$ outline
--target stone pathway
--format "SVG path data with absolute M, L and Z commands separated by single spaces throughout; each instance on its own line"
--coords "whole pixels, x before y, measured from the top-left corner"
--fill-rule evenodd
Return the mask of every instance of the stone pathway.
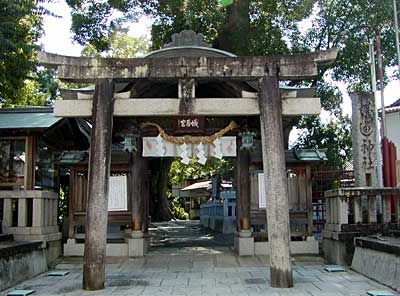
M 69 274 L 63 277 L 49 277 L 45 274 L 38 276 L 15 287 L 19 289 L 32 289 L 37 291 L 32 295 L 161 295 L 205 295 L 209 296 L 218 295 L 269 295 L 273 296 L 284 295 L 332 296 L 337 295 L 366 295 L 366 291 L 382 289 L 392 291 L 376 282 L 349 270 L 343 273 L 329 273 L 324 270 L 322 259 L 315 257 L 297 257 L 293 259 L 294 269 L 294 289 L 278 289 L 270 287 L 269 278 L 268 257 L 264 256 L 246 257 L 238 257 L 226 247 L 209 248 L 199 247 L 187 248 L 166 248 L 151 252 L 143 259 L 131 259 L 121 258 L 109 260 L 106 269 L 106 288 L 101 291 L 95 291 L 89 292 L 81 290 L 82 274 L 82 259 L 76 258 L 66 258 L 55 270 L 69 270 Z M 1 295 L 7 295 L 5 290 Z
M 237 257 L 232 250 L 233 242 L 233 236 L 210 232 L 200 227 L 197 222 L 172 221 L 164 223 L 152 223 L 150 239 L 150 252 L 142 259 L 108 258 L 106 269 L 106 288 L 101 291 L 85 291 L 81 290 L 82 280 L 82 258 L 65 258 L 63 262 L 57 265 L 55 270 L 70 271 L 65 277 L 50 277 L 45 274 L 40 275 L 0 294 L 5 295 L 13 289 L 28 289 L 37 291 L 33 295 L 68 295 L 72 296 L 85 295 L 109 295 L 114 296 L 133 295 L 187 295 L 193 296 L 202 295 L 213 296 L 258 295 L 281 296 L 285 295 L 330 296 L 345 296 L 366 295 L 367 290 L 387 290 L 396 295 L 400 295 L 380 284 L 350 270 L 343 273 L 329 273 L 325 271 L 323 259 L 318 257 L 293 257 L 294 277 L 294 289 L 281 289 L 271 288 L 269 280 L 270 276 L 269 261 L 268 256 Z
M 151 223 L 149 230 L 150 236 L 150 248 L 154 250 L 166 247 L 190 247 L 195 246 L 202 247 L 233 246 L 234 242 L 234 234 L 224 234 L 200 227 L 198 220 L 192 220 L 190 221 L 179 221 L 159 222 Z

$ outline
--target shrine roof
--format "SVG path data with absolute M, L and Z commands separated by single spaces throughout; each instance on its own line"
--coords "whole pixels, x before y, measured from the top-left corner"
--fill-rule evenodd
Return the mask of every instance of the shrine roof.
M 232 53 L 218 49 L 199 46 L 175 46 L 177 47 L 165 48 L 161 49 L 150 52 L 143 56 L 143 58 L 161 58 L 182 57 L 180 56 L 189 57 L 236 57 L 236 55 Z
M 400 111 L 400 99 L 399 99 L 390 105 L 386 107 L 385 106 L 385 111 L 390 113 L 392 112 L 396 112 Z
M 326 149 L 302 149 L 298 150 L 291 150 L 285 151 L 286 161 L 291 163 L 296 162 L 309 162 L 320 161 L 324 161 L 328 160 L 326 154 Z
M 8 108 L 0 109 L 0 130 L 13 129 L 45 129 L 49 128 L 61 120 L 62 120 L 62 117 L 55 117 L 53 114 L 53 107 L 24 107 L 22 108 Z
M 211 189 L 211 182 L 209 179 L 208 181 L 204 181 L 195 183 L 188 186 L 180 190 L 185 191 L 189 190 L 204 189 Z
M 156 50 L 144 55 L 144 58 L 161 58 L 184 57 L 236 57 L 236 55 L 232 53 L 226 51 L 212 48 L 210 44 L 204 42 L 205 36 L 197 33 L 192 30 L 187 29 L 175 34 L 171 36 L 172 40 L 173 41 L 165 45 L 163 49 Z

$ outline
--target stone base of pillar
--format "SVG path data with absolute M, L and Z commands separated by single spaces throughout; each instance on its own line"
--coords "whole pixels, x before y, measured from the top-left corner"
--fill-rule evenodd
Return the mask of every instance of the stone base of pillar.
M 147 241 L 143 238 L 131 238 L 133 239 L 128 239 L 128 257 L 133 258 L 139 257 L 143 257 L 147 251 Z
M 128 243 L 126 242 L 124 243 L 111 243 L 107 244 L 106 249 L 106 256 L 109 257 L 128 257 Z M 80 257 L 84 255 L 84 243 L 77 243 L 75 239 L 68 239 L 66 244 L 64 244 L 64 254 L 62 254 L 66 257 L 73 256 L 78 256 Z
M 147 240 L 144 236 L 142 231 L 132 231 L 129 235 L 129 236 L 126 240 L 128 244 L 128 257 L 134 258 L 137 257 L 142 257 L 147 253 L 147 249 L 148 245 Z
M 235 237 L 235 244 L 237 252 L 239 256 L 254 256 L 254 238 L 253 238 L 250 230 L 243 230 L 237 233 L 239 234 Z
M 309 237 L 304 241 L 291 241 L 290 244 L 291 255 L 319 255 L 319 242 L 311 237 Z M 271 254 L 271 246 L 269 242 L 267 241 L 264 241 L 260 242 L 256 242 L 254 243 L 255 255 L 265 255 L 270 256 Z
M 83 256 L 84 250 L 84 244 L 82 243 L 78 244 L 75 239 L 68 238 L 67 241 L 64 245 L 64 256 Z

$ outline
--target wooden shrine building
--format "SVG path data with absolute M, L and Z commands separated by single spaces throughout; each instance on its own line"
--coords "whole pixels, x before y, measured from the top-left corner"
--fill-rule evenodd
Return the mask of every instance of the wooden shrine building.
M 146 230 L 148 194 L 146 183 L 148 157 L 180 157 L 184 163 L 193 156 L 202 164 L 209 158 L 236 157 L 237 167 L 238 214 L 239 218 L 236 246 L 240 255 L 252 254 L 254 240 L 251 230 L 250 203 L 250 151 L 253 146 L 253 138 L 261 142 L 260 157 L 263 161 L 257 169 L 264 172 L 263 182 L 266 205 L 267 229 L 271 261 L 271 285 L 277 287 L 291 287 L 293 283 L 290 250 L 289 210 L 285 158 L 285 143 L 288 139 L 291 118 L 305 114 L 318 114 L 321 108 L 319 98 L 315 98 L 312 91 L 305 89 L 292 89 L 279 86 L 279 81 L 309 79 L 318 75 L 318 67 L 327 66 L 335 60 L 338 51 L 334 50 L 305 54 L 264 57 L 237 57 L 230 53 L 212 48 L 203 42 L 202 35 L 186 30 L 173 36 L 173 42 L 160 50 L 149 53 L 144 58 L 128 59 L 70 57 L 41 52 L 38 56 L 42 65 L 56 68 L 59 78 L 64 81 L 94 83 L 94 90 L 72 90 L 64 92 L 64 99 L 55 103 L 54 114 L 58 116 L 88 119 L 92 123 L 91 143 L 87 177 L 87 206 L 85 223 L 84 266 L 83 288 L 92 290 L 104 288 L 104 266 L 106 253 L 111 246 L 106 244 L 108 219 L 109 199 L 116 208 L 120 206 L 129 213 L 129 228 L 125 232 L 125 244 L 119 251 L 133 257 L 144 255 L 145 241 L 143 234 Z M 113 172 L 111 153 L 112 145 L 121 144 L 128 152 L 126 174 L 114 175 L 110 179 L 110 167 Z M 72 238 L 68 243 L 74 248 L 78 243 Z M 117 198 L 129 195 L 128 200 Z
M 56 160 L 64 150 L 84 150 L 88 148 L 90 139 L 90 129 L 85 120 L 69 118 L 54 117 L 52 107 L 22 107 L 18 108 L 0 108 L 0 215 L 1 229 L 0 233 L 12 235 L 16 241 L 41 241 L 49 263 L 61 256 L 61 235 L 58 224 L 58 206 L 60 170 Z

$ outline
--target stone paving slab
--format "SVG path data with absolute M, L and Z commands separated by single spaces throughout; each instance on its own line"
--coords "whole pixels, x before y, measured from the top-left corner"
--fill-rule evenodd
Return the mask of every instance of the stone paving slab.
M 269 267 L 264 262 L 269 262 L 268 256 L 260 256 L 239 258 L 227 248 L 223 250 L 214 250 L 180 249 L 167 249 L 163 251 L 151 252 L 143 259 L 129 259 L 123 258 L 108 260 L 106 271 L 106 288 L 101 291 L 85 291 L 81 290 L 82 276 L 82 259 L 68 258 L 56 267 L 56 270 L 69 270 L 69 274 L 63 277 L 48 277 L 47 272 L 12 288 L 16 289 L 32 289 L 37 291 L 32 295 L 78 296 L 83 295 L 140 296 L 153 295 L 187 295 L 194 296 L 199 295 L 214 296 L 257 295 L 280 296 L 288 295 L 327 296 L 355 296 L 366 295 L 367 290 L 387 290 L 396 295 L 400 294 L 382 285 L 351 270 L 341 273 L 329 273 L 324 270 L 323 261 L 317 257 L 297 257 L 293 260 L 294 276 L 294 289 L 281 289 L 271 288 L 269 279 L 270 273 Z M 10 290 L 0 292 L 4 296 Z

